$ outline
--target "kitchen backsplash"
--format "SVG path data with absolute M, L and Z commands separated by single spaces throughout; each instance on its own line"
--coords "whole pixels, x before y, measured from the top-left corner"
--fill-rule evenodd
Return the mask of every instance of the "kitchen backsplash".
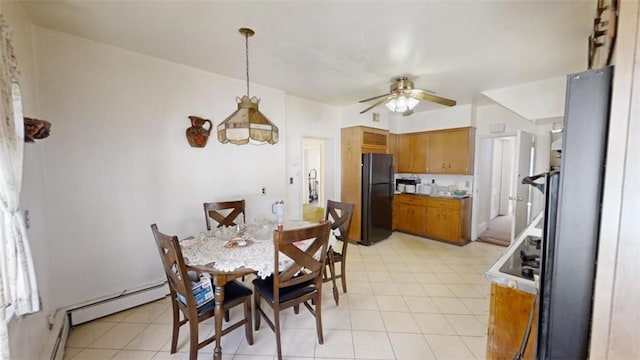
M 400 173 L 396 173 L 394 178 L 412 178 L 419 177 L 422 184 L 431 184 L 434 179 L 437 186 L 446 186 L 455 185 L 457 189 L 464 190 L 471 192 L 473 185 L 473 175 L 453 175 L 431 174 L 416 174 Z

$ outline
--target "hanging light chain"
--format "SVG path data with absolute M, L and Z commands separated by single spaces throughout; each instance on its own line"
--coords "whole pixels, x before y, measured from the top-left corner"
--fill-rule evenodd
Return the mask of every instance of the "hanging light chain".
M 250 98 L 249 85 L 249 53 L 248 40 L 249 34 L 250 33 L 246 32 L 244 34 L 245 38 L 245 42 L 246 60 L 246 70 L 247 88 L 247 97 Z

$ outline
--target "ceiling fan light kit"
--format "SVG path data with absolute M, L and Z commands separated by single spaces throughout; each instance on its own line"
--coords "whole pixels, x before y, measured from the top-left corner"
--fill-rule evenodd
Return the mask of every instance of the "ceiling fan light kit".
M 396 83 L 391 84 L 389 93 L 358 101 L 361 103 L 376 100 L 376 102 L 360 112 L 360 114 L 368 111 L 373 108 L 383 104 L 391 111 L 400 113 L 404 116 L 412 115 L 414 109 L 421 100 L 429 101 L 448 106 L 454 106 L 456 101 L 434 95 L 432 91 L 421 89 L 414 89 L 414 83 L 405 76 L 396 78 Z
M 217 126 L 218 140 L 222 143 L 229 143 L 240 145 L 249 143 L 259 145 L 267 143 L 271 144 L 275 144 L 279 141 L 278 128 L 268 118 L 259 111 L 259 106 L 260 99 L 256 97 L 250 97 L 249 86 L 248 37 L 252 36 L 256 33 L 251 29 L 247 28 L 240 28 L 239 31 L 245 38 L 246 60 L 246 72 L 247 94 L 236 99 L 238 109 Z
M 391 111 L 403 113 L 409 110 L 413 110 L 420 101 L 415 98 L 411 97 L 407 97 L 403 95 L 400 95 L 388 101 L 385 105 Z

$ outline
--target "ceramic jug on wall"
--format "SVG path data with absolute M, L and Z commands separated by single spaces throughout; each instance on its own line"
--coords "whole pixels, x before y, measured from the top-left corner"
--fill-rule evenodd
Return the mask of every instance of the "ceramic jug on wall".
M 192 126 L 186 130 L 186 136 L 190 146 L 195 147 L 201 148 L 205 146 L 207 142 L 209 136 L 212 129 L 212 124 L 210 120 L 201 118 L 196 116 L 188 116 L 191 122 Z M 208 123 L 208 128 L 203 127 L 205 123 Z

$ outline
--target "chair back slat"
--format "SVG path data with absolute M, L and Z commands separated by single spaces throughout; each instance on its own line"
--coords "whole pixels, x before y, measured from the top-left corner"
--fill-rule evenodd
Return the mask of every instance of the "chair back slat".
M 212 226 L 211 219 L 218 223 L 216 227 L 229 226 L 235 226 L 237 217 L 242 214 L 246 221 L 245 206 L 245 200 L 235 200 L 237 201 L 214 202 L 203 203 L 207 230 L 211 230 Z M 221 213 L 224 210 L 231 210 L 228 214 Z
M 195 308 L 196 305 L 191 286 L 186 286 L 187 282 L 190 284 L 187 267 L 183 257 L 177 236 L 170 236 L 159 232 L 156 223 L 151 226 L 154 237 L 163 265 L 172 297 L 179 295 L 183 296 L 187 302 L 186 306 Z
M 274 231 L 274 247 L 275 265 L 277 268 L 281 256 L 285 255 L 291 259 L 293 263 L 279 273 L 274 275 L 274 293 L 277 293 L 277 288 L 282 288 L 292 286 L 309 280 L 322 281 L 321 276 L 321 271 L 326 260 L 330 229 L 330 223 L 324 223 L 309 227 L 297 229 L 280 231 Z M 309 246 L 305 249 L 299 248 L 296 244 L 303 241 Z
M 327 203 L 327 211 L 325 215 L 325 220 L 331 223 L 331 227 L 334 232 L 334 236 L 339 240 L 344 241 L 344 248 L 349 239 L 349 231 L 354 210 L 354 204 L 352 204 L 328 200 Z

